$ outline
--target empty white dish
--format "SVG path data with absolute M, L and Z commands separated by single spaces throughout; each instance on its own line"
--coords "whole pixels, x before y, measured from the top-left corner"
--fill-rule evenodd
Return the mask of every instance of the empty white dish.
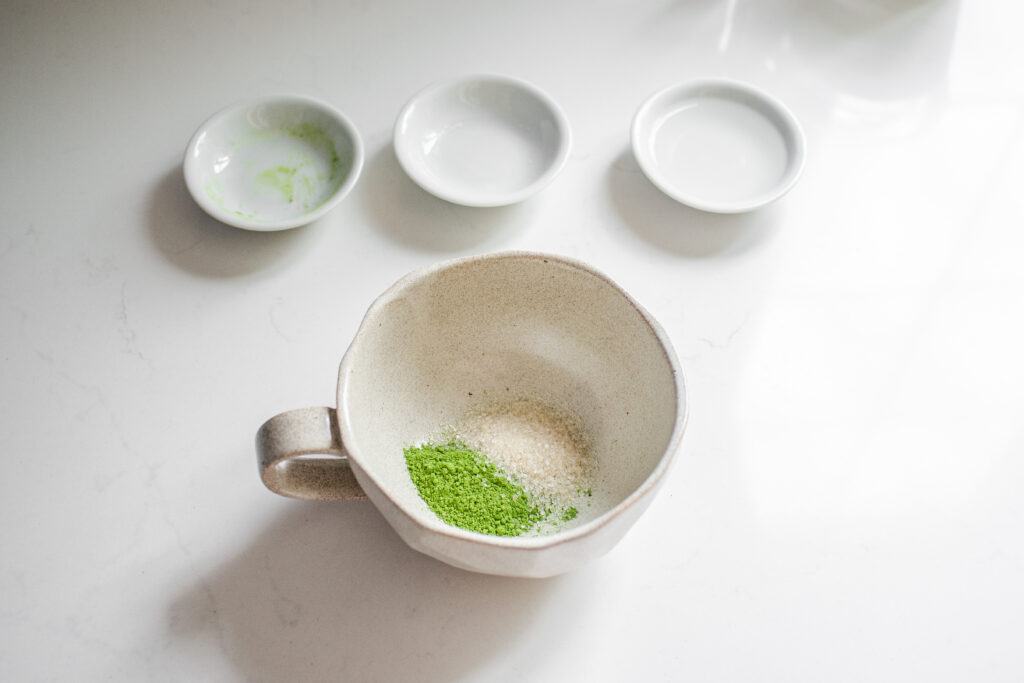
M 442 199 L 467 206 L 488 207 L 508 205 L 525 199 L 547 185 L 563 167 L 571 146 L 571 133 L 566 117 L 551 98 L 532 84 L 510 77 L 489 75 L 465 77 L 432 85 L 415 95 L 400 112 L 394 128 L 394 147 L 398 161 L 409 176 L 424 189 Z
M 183 166 L 187 187 L 194 200 L 211 216 L 229 225 L 251 230 L 266 231 L 293 228 L 312 222 L 332 209 L 354 186 L 363 165 L 363 148 L 355 127 L 345 116 L 329 105 L 313 99 L 295 96 L 274 96 L 238 103 L 215 114 L 196 131 L 187 148 Z
M 804 137 L 797 119 L 782 103 L 752 86 L 730 80 L 704 80 L 670 87 L 654 94 L 644 102 L 634 117 L 631 133 L 633 150 L 640 167 L 653 184 L 674 199 L 697 209 L 719 213 L 737 213 L 756 209 L 781 197 L 794 185 L 802 169 L 805 153 Z

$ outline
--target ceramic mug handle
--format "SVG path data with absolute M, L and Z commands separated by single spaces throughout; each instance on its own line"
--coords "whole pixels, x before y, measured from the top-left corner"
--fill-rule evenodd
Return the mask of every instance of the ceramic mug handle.
M 327 407 L 312 407 L 288 411 L 272 417 L 261 426 L 256 437 L 257 460 L 262 480 L 268 489 L 281 495 L 299 499 L 326 501 L 347 500 L 365 500 L 366 496 L 349 466 L 348 457 L 341 440 L 336 411 Z

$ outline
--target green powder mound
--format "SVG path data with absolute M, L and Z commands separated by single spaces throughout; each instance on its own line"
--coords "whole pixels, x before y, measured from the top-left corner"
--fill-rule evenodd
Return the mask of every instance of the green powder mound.
M 495 465 L 477 453 L 455 442 L 442 445 L 425 444 L 421 446 L 406 448 L 404 452 L 408 471 L 421 497 L 435 514 L 446 523 L 468 530 L 497 536 L 517 536 L 532 529 L 549 512 L 533 504 L 524 489 L 507 479 Z

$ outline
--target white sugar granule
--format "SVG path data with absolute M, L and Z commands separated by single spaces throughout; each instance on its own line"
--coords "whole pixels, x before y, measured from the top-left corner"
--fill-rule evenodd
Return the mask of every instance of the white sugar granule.
M 519 484 L 536 495 L 565 500 L 573 499 L 589 488 L 594 468 L 578 421 L 551 406 L 528 399 L 517 399 L 469 412 L 454 428 L 458 440 L 489 459 Z

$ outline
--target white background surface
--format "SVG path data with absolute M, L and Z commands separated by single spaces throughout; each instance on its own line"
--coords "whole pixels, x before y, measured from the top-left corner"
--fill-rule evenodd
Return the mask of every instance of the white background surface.
M 9 0 L 0 7 L 0 587 L 0 679 L 7 681 L 575 681 L 1019 681 L 1024 679 L 1024 322 L 1024 77 L 1023 10 L 1006 0 L 698 0 L 162 2 L 49 3 Z M 336 367 L 370 300 L 409 269 L 453 256 L 508 248 L 544 249 L 589 261 L 621 283 L 665 325 L 687 372 L 693 414 L 677 463 L 650 510 L 611 554 L 575 573 L 544 581 L 502 579 L 459 571 L 407 550 L 369 504 L 312 504 L 281 499 L 261 488 L 254 463 L 253 434 L 264 419 L 287 408 L 333 403 Z M 339 106 L 362 131 L 369 156 L 364 176 L 341 206 L 313 226 L 277 235 L 242 232 L 207 219 L 186 194 L 180 166 L 186 140 L 208 115 L 237 99 L 279 92 L 313 95 Z M 436 200 L 407 180 L 390 149 L 391 125 L 406 99 L 429 82 L 470 72 L 506 73 L 535 82 L 563 105 L 575 133 L 575 148 L 564 171 L 543 194 L 509 209 L 465 209 Z M 761 86 L 788 104 L 804 124 L 810 156 L 801 181 L 779 204 L 755 214 L 727 217 L 696 213 L 665 198 L 640 174 L 627 144 L 631 115 L 647 95 L 665 85 L 702 76 L 730 76 Z

